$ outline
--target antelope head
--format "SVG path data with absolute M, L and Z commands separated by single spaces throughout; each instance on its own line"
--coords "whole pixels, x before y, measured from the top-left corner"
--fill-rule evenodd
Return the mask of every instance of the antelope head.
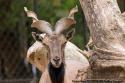
M 72 38 L 74 31 L 74 29 L 72 29 L 68 32 L 67 32 L 65 36 L 63 33 L 63 31 L 67 29 L 72 25 L 76 23 L 76 21 L 74 19 L 74 12 L 75 14 L 78 10 L 77 5 L 75 8 L 71 9 L 71 10 L 68 16 L 59 20 L 55 25 L 55 30 L 52 30 L 52 28 L 51 24 L 50 24 L 47 22 L 43 20 L 38 20 L 37 16 L 33 11 L 29 11 L 25 6 L 24 9 L 26 12 L 28 17 L 32 17 L 32 21 L 33 19 L 31 26 L 32 27 L 34 27 L 40 31 L 46 33 L 46 36 L 45 34 L 44 38 L 38 34 L 34 32 L 32 32 L 32 35 L 34 39 L 41 42 L 45 46 L 48 51 L 48 55 L 49 63 L 51 63 L 53 67 L 58 68 L 62 65 L 61 64 L 65 63 L 64 56 L 65 58 L 64 53 L 64 49 L 67 42 L 69 40 Z

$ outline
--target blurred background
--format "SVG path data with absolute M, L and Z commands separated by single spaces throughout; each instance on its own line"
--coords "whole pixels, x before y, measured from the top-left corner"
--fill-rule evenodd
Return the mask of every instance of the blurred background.
M 38 16 L 39 19 L 45 20 L 49 22 L 53 25 L 57 22 L 56 21 L 63 17 L 68 15 L 70 9 L 78 5 L 79 11 L 79 12 L 75 14 L 75 18 L 77 22 L 78 23 L 74 26 L 72 27 L 76 28 L 76 32 L 71 42 L 72 42 L 76 45 L 81 49 L 82 49 L 83 51 L 84 47 L 88 41 L 89 35 L 89 31 L 84 17 L 84 13 L 83 13 L 78 0 L 0 0 L 0 83 L 28 83 L 32 82 L 33 83 L 37 83 L 36 80 L 38 77 L 38 80 L 41 75 L 41 73 L 37 70 L 25 60 L 26 54 L 29 47 L 35 42 L 32 37 L 31 34 L 31 32 L 35 29 L 31 29 L 30 24 L 31 26 L 31 18 L 27 18 L 27 17 L 23 9 L 24 5 L 25 6 L 30 10 L 32 10 L 36 12 Z M 118 0 L 118 3 L 120 7 L 122 12 L 125 10 L 125 0 Z M 35 82 L 34 80 L 35 78 Z

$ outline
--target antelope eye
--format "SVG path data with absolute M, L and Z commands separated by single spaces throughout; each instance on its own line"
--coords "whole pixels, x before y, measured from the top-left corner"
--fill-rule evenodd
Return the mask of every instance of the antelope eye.
M 42 42 L 43 37 L 42 39 L 40 36 L 36 36 L 37 40 L 41 42 Z
M 42 44 L 47 47 L 49 47 L 44 43 Z
M 43 44 L 47 50 L 49 50 L 49 46 L 47 44 L 43 43 Z
M 65 41 L 62 45 L 63 48 L 66 44 L 68 42 L 66 41 Z
M 66 41 L 63 43 L 66 44 L 68 42 Z

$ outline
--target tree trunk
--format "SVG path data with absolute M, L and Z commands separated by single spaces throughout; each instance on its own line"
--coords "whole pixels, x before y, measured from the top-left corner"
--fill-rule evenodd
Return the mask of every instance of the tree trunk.
M 79 0 L 83 10 L 90 32 L 92 39 L 93 47 L 92 51 L 93 51 L 90 62 L 92 62 L 91 67 L 93 72 L 90 74 L 92 74 L 91 78 L 100 79 L 116 79 L 123 80 L 125 83 L 125 43 L 125 22 L 122 14 L 119 8 L 116 0 Z

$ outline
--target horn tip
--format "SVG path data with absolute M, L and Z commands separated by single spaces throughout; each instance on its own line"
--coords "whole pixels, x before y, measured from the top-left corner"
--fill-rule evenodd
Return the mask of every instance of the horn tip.
M 76 5 L 74 9 L 76 10 L 77 13 L 78 11 L 78 6 Z
M 78 6 L 76 4 L 75 8 L 78 10 Z
M 70 17 L 74 18 L 74 14 L 78 12 L 78 6 L 76 5 L 75 7 L 71 9 L 68 17 Z
M 27 12 L 28 11 L 27 7 L 24 7 L 24 11 Z

